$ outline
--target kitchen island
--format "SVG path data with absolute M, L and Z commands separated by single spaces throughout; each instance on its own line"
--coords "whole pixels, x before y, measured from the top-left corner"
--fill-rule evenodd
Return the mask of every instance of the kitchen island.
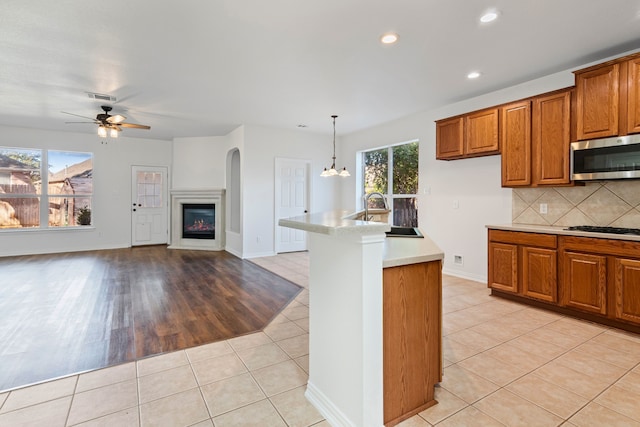
M 309 378 L 306 395 L 332 426 L 392 426 L 434 404 L 434 385 L 441 381 L 441 270 L 443 253 L 428 237 L 418 238 L 386 237 L 385 232 L 391 228 L 388 224 L 348 219 L 350 213 L 346 211 L 333 211 L 326 213 L 311 214 L 279 220 L 279 225 L 309 232 L 310 272 L 310 343 Z

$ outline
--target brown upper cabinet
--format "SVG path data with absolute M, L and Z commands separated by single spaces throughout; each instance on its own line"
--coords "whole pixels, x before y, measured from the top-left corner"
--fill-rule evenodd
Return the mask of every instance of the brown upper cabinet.
M 436 159 L 448 159 L 460 158 L 464 156 L 464 118 L 462 116 L 441 120 L 436 122 Z
M 531 156 L 531 100 L 526 100 L 507 105 L 500 108 L 500 114 L 502 153 L 502 186 L 529 186 L 531 182 L 532 159 Z
M 600 64 L 581 70 L 575 71 L 576 87 L 576 106 L 577 140 L 584 140 L 636 133 L 640 132 L 640 54 L 635 54 Z
M 523 187 L 547 185 L 570 185 L 570 152 L 569 145 L 571 141 L 571 99 L 573 90 L 569 88 L 506 105 L 500 108 L 501 114 L 501 131 L 500 135 L 502 151 L 502 187 Z
M 499 109 L 496 107 L 466 114 L 461 116 L 436 121 L 436 158 L 442 160 L 448 160 L 489 155 L 500 154 L 499 137 Z

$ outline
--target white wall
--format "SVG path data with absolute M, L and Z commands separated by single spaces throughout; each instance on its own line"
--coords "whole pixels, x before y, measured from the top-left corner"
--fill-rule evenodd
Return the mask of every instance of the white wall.
M 486 282 L 487 274 L 487 246 L 485 225 L 511 223 L 511 190 L 501 188 L 501 156 L 492 156 L 452 161 L 435 161 L 435 121 L 440 119 L 574 85 L 573 74 L 569 71 L 565 71 L 503 90 L 417 114 L 373 128 L 345 136 L 340 139 L 341 157 L 352 162 L 346 166 L 354 169 L 357 152 L 366 149 L 418 139 L 420 143 L 419 208 L 419 226 L 445 251 L 444 272 Z M 355 180 L 351 180 L 342 193 L 342 206 L 352 209 L 356 207 L 356 193 Z M 453 265 L 453 255 L 463 255 L 464 266 Z M 453 201 L 458 201 L 459 209 L 453 209 Z
M 275 161 L 277 157 L 292 159 L 311 159 L 311 183 L 310 212 L 319 212 L 335 209 L 339 200 L 338 193 L 341 184 L 346 184 L 344 180 L 337 178 L 323 178 L 319 176 L 324 166 L 329 166 L 332 153 L 332 136 L 312 134 L 306 131 L 276 129 L 267 127 L 244 125 L 244 149 L 241 153 L 243 188 L 243 256 L 248 258 L 275 254 L 275 224 L 274 205 Z
M 75 251 L 129 247 L 131 243 L 131 165 L 154 166 L 167 166 L 171 173 L 171 141 L 125 137 L 121 135 L 118 139 L 104 139 L 109 143 L 101 144 L 102 140 L 95 135 L 0 126 L 1 145 L 16 147 L 91 152 L 94 156 L 94 197 L 92 207 L 93 226 L 74 229 L 0 231 L 0 256 Z
M 225 189 L 225 169 L 226 155 L 229 148 L 229 138 L 225 136 L 176 138 L 173 142 L 173 162 L 172 189 Z

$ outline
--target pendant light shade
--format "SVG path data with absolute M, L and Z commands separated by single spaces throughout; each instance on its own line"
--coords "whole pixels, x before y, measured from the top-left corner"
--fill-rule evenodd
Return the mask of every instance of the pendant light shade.
M 335 120 L 338 116 L 336 115 L 332 115 L 333 123 L 333 150 L 332 163 L 329 169 L 325 167 L 323 171 L 319 176 L 324 177 L 337 176 L 346 177 L 351 176 L 345 166 L 339 173 L 336 169 L 335 163 L 336 159 L 335 150 L 336 139 Z

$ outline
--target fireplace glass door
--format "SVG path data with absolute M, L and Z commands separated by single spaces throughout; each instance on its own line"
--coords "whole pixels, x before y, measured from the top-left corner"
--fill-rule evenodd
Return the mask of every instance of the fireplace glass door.
M 183 238 L 198 239 L 215 239 L 215 204 L 182 204 L 182 216 L 183 220 L 182 235 Z

